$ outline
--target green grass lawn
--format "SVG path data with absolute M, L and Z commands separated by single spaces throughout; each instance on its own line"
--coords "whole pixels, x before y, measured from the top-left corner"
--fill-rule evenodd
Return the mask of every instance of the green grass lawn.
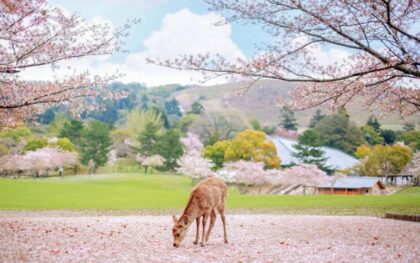
M 64 178 L 28 179 L 0 179 L 0 209 L 7 210 L 21 210 L 25 209 L 32 210 L 124 210 L 128 213 L 141 210 L 177 211 L 185 206 L 191 186 L 190 178 L 172 175 L 158 175 L 112 174 L 114 175 L 76 176 L 68 176 Z M 292 213 L 313 214 L 382 215 L 387 212 L 414 214 L 420 214 L 420 187 L 407 189 L 395 195 L 389 196 L 329 196 L 325 195 L 311 196 L 246 195 L 242 195 L 234 188 L 229 189 L 228 208 L 235 211 L 248 212 Z

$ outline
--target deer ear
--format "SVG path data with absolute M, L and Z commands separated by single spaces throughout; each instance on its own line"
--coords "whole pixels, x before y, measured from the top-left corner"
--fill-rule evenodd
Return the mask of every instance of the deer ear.
M 187 225 L 188 223 L 188 217 L 186 216 L 185 215 L 182 219 L 184 225 Z
M 171 216 L 173 217 L 173 222 L 176 223 L 178 222 L 178 219 L 176 215 Z

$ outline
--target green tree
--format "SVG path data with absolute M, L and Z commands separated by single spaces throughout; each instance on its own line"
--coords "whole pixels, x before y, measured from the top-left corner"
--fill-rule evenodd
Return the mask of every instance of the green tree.
M 403 133 L 398 136 L 397 141 L 401 141 L 412 149 L 413 151 L 420 150 L 420 130 L 410 130 Z
M 162 127 L 163 123 L 162 122 L 162 114 L 152 109 L 146 111 L 135 109 L 127 113 L 126 118 L 126 122 L 122 125 L 123 130 L 126 130 L 130 137 L 134 139 L 138 137 L 139 134 L 143 132 L 146 126 L 150 123 L 157 127 L 158 131 Z
M 359 172 L 364 175 L 373 176 L 386 176 L 392 174 L 399 174 L 402 170 L 408 163 L 411 159 L 412 155 L 410 148 L 399 144 L 393 145 L 377 145 L 372 148 L 367 148 L 367 145 L 362 145 L 358 148 L 356 152 L 358 157 L 363 159 L 359 167 Z
M 165 112 L 169 115 L 173 115 L 182 116 L 182 113 L 181 113 L 178 101 L 174 98 L 173 99 L 164 103 L 165 108 Z
M 366 126 L 362 126 L 361 128 L 365 141 L 370 145 L 384 144 L 384 139 L 373 127 L 369 125 L 364 125 Z
M 141 108 L 142 110 L 147 111 L 149 108 L 149 100 L 147 95 L 145 94 L 143 94 L 141 98 Z
M 311 119 L 309 124 L 309 128 L 314 128 L 318 122 L 322 120 L 325 116 L 326 115 L 321 114 L 321 110 L 319 109 L 317 110 L 316 111 L 314 115 Z
M 214 164 L 214 169 L 219 169 L 223 167 L 224 159 L 226 150 L 230 145 L 231 142 L 229 140 L 226 140 L 222 141 L 218 141 L 212 145 L 207 146 L 204 150 L 204 157 L 211 159 Z
M 156 150 L 158 154 L 164 158 L 165 160 L 163 168 L 165 170 L 169 170 L 173 171 L 177 164 L 176 162 L 183 154 L 183 146 L 179 139 L 181 135 L 179 131 L 174 129 L 171 129 L 159 136 Z
M 255 130 L 261 131 L 262 129 L 260 122 L 256 119 L 252 119 L 250 122 L 251 127 Z
M 320 134 L 323 145 L 342 150 L 343 151 L 349 154 L 353 154 L 358 146 L 364 143 L 363 135 L 361 131 L 354 123 L 350 121 L 350 118 L 345 109 L 338 110 L 338 112 L 325 117 L 316 125 L 314 129 Z
M 35 150 L 43 148 L 47 146 L 48 144 L 48 140 L 45 138 L 36 138 L 28 141 L 26 145 L 24 147 L 24 151 L 35 151 Z
M 293 145 L 296 151 L 292 155 L 296 157 L 304 163 L 316 164 L 318 168 L 325 171 L 330 172 L 333 170 L 326 163 L 328 158 L 325 157 L 325 153 L 321 148 L 321 139 L 320 134 L 316 131 L 312 129 L 307 129 L 303 134 L 298 137 L 298 143 Z
M 285 129 L 290 130 L 297 130 L 297 124 L 296 120 L 294 116 L 294 112 L 289 109 L 290 108 L 284 107 L 283 106 L 282 112 L 281 121 L 280 125 Z
M 145 127 L 143 131 L 139 134 L 138 139 L 139 144 L 140 142 L 139 152 L 143 155 L 147 156 L 151 156 L 157 153 L 157 149 L 158 135 L 159 127 L 153 123 L 149 122 Z
M 199 115 L 205 110 L 202 104 L 201 104 L 197 101 L 195 101 L 191 106 L 191 113 Z
M 110 134 L 110 130 L 107 124 L 97 121 L 92 121 L 83 131 L 82 136 L 80 139 L 80 148 L 81 160 L 82 164 L 87 165 L 91 159 L 94 161 L 97 166 L 102 166 L 106 163 L 108 159 L 108 155 L 112 142 Z
M 62 150 L 72 152 L 76 151 L 76 146 L 67 138 L 59 138 L 56 142 L 52 143 L 50 143 L 50 146 L 59 148 Z
M 50 124 L 55 118 L 55 114 L 57 110 L 57 107 L 51 107 L 47 109 L 44 112 L 38 116 L 38 122 L 42 124 Z
M 187 133 L 189 129 L 189 128 L 192 124 L 198 117 L 198 115 L 194 114 L 187 114 L 179 119 L 176 124 L 176 128 L 180 130 L 183 133 Z
M 378 133 L 379 133 L 381 129 L 381 125 L 378 120 L 375 116 L 371 115 L 368 119 L 366 125 L 371 127 Z
M 412 131 L 415 130 L 415 125 L 414 123 L 406 122 L 403 127 L 402 132 Z
M 64 137 L 69 138 L 73 144 L 74 143 L 76 145 L 80 145 L 80 142 L 82 138 L 82 134 L 84 129 L 83 123 L 79 120 L 72 119 L 70 122 L 65 122 L 61 130 L 60 129 L 59 137 L 63 138 Z
M 380 131 L 380 135 L 384 138 L 384 143 L 390 145 L 391 145 L 395 142 L 397 137 L 397 133 L 395 131 L 388 129 L 383 129 Z
M 224 154 L 224 161 L 228 161 L 247 160 L 259 162 L 264 162 L 266 168 L 278 168 L 280 165 L 280 158 L 278 157 L 277 150 L 273 142 L 269 141 L 266 141 L 266 133 L 249 129 L 237 134 L 232 140 L 221 143 L 216 143 L 214 147 L 210 146 L 206 147 L 205 154 L 208 157 L 213 160 L 217 167 L 220 163 L 219 157 L 222 149 Z M 216 154 L 216 158 L 212 157 Z

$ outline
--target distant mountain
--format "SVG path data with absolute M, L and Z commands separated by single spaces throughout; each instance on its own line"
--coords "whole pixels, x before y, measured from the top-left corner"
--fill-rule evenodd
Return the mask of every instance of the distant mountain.
M 285 99 L 289 99 L 288 92 L 297 84 L 280 81 L 270 80 L 261 80 L 251 87 L 242 95 L 237 95 L 238 91 L 246 89 L 247 85 L 243 83 L 233 83 L 211 86 L 188 86 L 181 90 L 175 92 L 173 95 L 179 101 L 183 108 L 189 109 L 193 102 L 199 100 L 202 105 L 208 110 L 236 109 L 242 112 L 250 119 L 257 119 L 264 125 L 277 125 L 280 120 L 280 109 L 276 104 L 276 99 L 280 98 Z M 398 114 L 389 114 L 380 121 L 385 128 L 398 129 L 406 122 L 416 122 L 416 126 L 420 126 L 420 114 L 403 119 Z M 348 105 L 347 108 L 352 120 L 359 125 L 363 125 L 372 113 L 364 108 L 356 101 Z M 322 110 L 324 114 L 331 113 L 322 107 L 297 112 L 295 114 L 300 128 L 308 127 L 310 119 L 318 108 Z

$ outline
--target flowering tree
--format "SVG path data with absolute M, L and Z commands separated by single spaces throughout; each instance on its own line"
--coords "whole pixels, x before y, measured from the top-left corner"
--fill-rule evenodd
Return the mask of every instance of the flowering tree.
M 179 167 L 176 168 L 177 172 L 190 176 L 193 180 L 196 180 L 210 177 L 216 174 L 211 170 L 214 165 L 212 161 L 203 157 L 202 152 L 204 147 L 197 135 L 192 133 L 188 133 L 186 137 L 180 139 L 180 140 L 184 147 L 184 154 L 177 162 Z
M 406 0 L 395 1 L 391 0 L 356 1 L 339 0 L 335 1 L 311 0 L 206 0 L 212 10 L 217 11 L 226 16 L 226 22 L 241 22 L 261 25 L 264 30 L 274 38 L 276 42 L 265 45 L 265 49 L 249 60 L 241 59 L 231 62 L 220 56 L 213 57 L 208 54 L 188 55 L 177 59 L 166 61 L 151 60 L 151 62 L 168 67 L 187 70 L 195 70 L 217 75 L 237 75 L 252 78 L 254 82 L 262 78 L 274 79 L 299 83 L 297 87 L 290 92 L 293 103 L 279 102 L 294 109 L 304 109 L 324 104 L 332 108 L 342 107 L 356 96 L 360 95 L 367 107 L 378 107 L 387 111 L 396 111 L 405 116 L 413 114 L 420 110 L 419 67 L 419 46 L 420 42 L 418 25 L 419 9 L 418 1 Z M 342 54 L 342 59 L 335 61 L 329 57 L 323 61 L 317 56 L 324 48 L 331 48 Z
M 146 166 L 146 174 L 147 172 L 147 168 L 149 167 L 153 168 L 154 167 L 160 167 L 164 165 L 165 161 L 165 160 L 162 156 L 158 155 L 153 155 L 149 157 L 146 157 L 141 163 L 145 168 Z
M 73 106 L 73 113 L 87 108 L 87 103 L 80 103 L 83 98 L 90 96 L 101 96 L 105 98 L 114 98 L 123 94 L 109 93 L 104 88 L 109 81 L 116 78 L 116 74 L 102 77 L 98 76 L 92 76 L 87 72 L 69 75 L 63 78 L 48 82 L 29 82 L 21 79 L 19 73 L 30 68 L 46 66 L 50 65 L 53 69 L 59 62 L 70 59 L 109 54 L 119 50 L 121 43 L 121 37 L 125 36 L 128 28 L 128 24 L 114 31 L 108 23 L 90 23 L 75 15 L 70 15 L 60 8 L 46 4 L 46 0 L 24 0 L 18 1 L 6 0 L 0 2 L 0 98 L 0 126 L 13 125 L 17 121 L 31 116 L 40 111 L 42 107 L 54 103 L 69 102 Z
M 273 178 L 276 179 L 272 181 L 272 184 L 277 185 L 303 185 L 304 189 L 304 195 L 306 192 L 306 187 L 310 186 L 313 187 L 324 183 L 329 182 L 329 178 L 325 172 L 319 169 L 316 165 L 310 164 L 302 164 L 283 170 L 280 176 Z
M 29 151 L 22 155 L 10 155 L 2 156 L 0 160 L 0 168 L 11 171 L 22 171 L 33 170 L 38 172 L 41 171 L 47 171 L 52 169 L 56 169 L 62 167 L 67 167 L 77 165 L 78 161 L 78 157 L 75 153 L 64 151 L 54 148 L 44 147 L 46 148 L 39 149 L 35 151 Z
M 277 169 L 264 170 L 265 162 L 259 162 L 239 160 L 235 162 L 229 162 L 225 163 L 224 169 L 219 172 L 220 177 L 224 177 L 229 178 L 230 182 L 242 184 L 247 185 L 252 185 L 259 186 L 270 183 L 279 172 Z

